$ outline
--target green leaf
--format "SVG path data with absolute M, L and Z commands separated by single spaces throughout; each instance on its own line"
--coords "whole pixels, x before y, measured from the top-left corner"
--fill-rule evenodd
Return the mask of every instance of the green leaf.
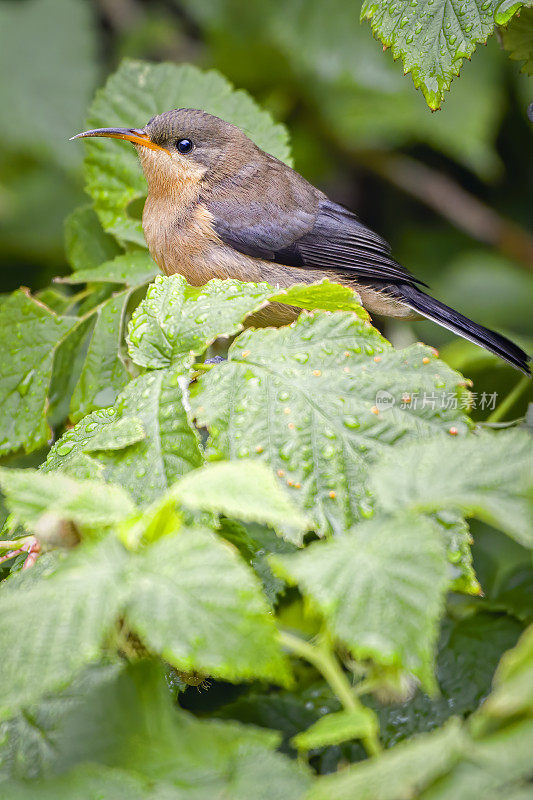
M 468 524 L 460 515 L 447 511 L 441 511 L 433 517 L 439 525 L 444 536 L 451 579 L 451 590 L 479 596 L 482 592 L 474 570 L 471 548 L 473 540 Z
M 2 420 L 0 424 L 0 456 L 22 447 L 27 451 L 32 451 L 44 444 L 50 436 L 50 430 L 46 421 L 47 405 L 55 350 L 63 338 L 75 323 L 75 318 L 61 318 L 29 296 L 27 290 L 21 289 L 0 302 L 0 338 L 3 348 L 3 355 L 0 365 L 0 404 L 2 408 Z
M 496 724 L 501 723 L 520 714 L 527 713 L 533 716 L 533 625 L 530 625 L 523 634 L 514 648 L 505 653 L 499 665 L 494 678 L 494 689 L 473 719 L 473 733 L 478 735 Z
M 184 277 L 176 274 L 170 277 L 159 276 L 149 288 L 146 296 L 134 313 L 129 326 L 128 339 L 130 357 L 138 364 L 153 369 L 171 366 L 184 371 L 191 366 L 195 355 L 201 355 L 218 336 L 228 336 L 242 330 L 242 318 L 263 306 L 271 292 L 268 284 L 243 283 L 237 280 L 212 280 L 202 287 L 190 287 Z
M 0 468 L 0 484 L 6 497 L 6 504 L 21 523 L 33 528 L 43 514 L 50 512 L 63 519 L 67 519 L 79 524 L 95 527 L 112 525 L 134 512 L 135 507 L 127 493 L 119 486 L 110 486 L 92 481 L 77 481 L 64 475 L 59 475 L 32 469 L 16 469 Z
M 533 547 L 533 452 L 531 435 L 521 430 L 500 431 L 497 435 L 486 432 L 477 436 L 442 439 L 419 443 L 415 446 L 409 444 L 395 449 L 394 458 L 387 454 L 372 468 L 370 484 L 378 506 L 385 511 L 394 512 L 403 509 L 424 513 L 453 508 L 466 516 L 474 516 L 502 530 L 525 546 Z M 398 463 L 402 463 L 402 469 L 398 471 Z
M 271 526 L 284 538 L 300 545 L 304 534 L 311 526 L 311 522 L 291 502 L 286 493 L 282 490 L 269 469 L 260 462 L 248 460 L 237 462 L 221 462 L 209 464 L 186 475 L 171 488 L 171 496 L 188 509 L 209 511 L 223 514 L 240 520 L 261 522 Z
M 482 4 L 477 0 L 449 0 L 426 0 L 413 6 L 410 0 L 400 0 L 391 4 L 385 0 L 364 0 L 360 17 L 370 20 L 374 34 L 379 37 L 386 47 L 391 47 L 394 58 L 402 57 L 405 73 L 411 72 L 415 87 L 420 88 L 430 108 L 434 110 L 439 108 L 454 76 L 458 75 L 464 58 L 470 58 L 479 43 L 484 43 L 494 28 L 494 14 L 498 4 L 497 0 L 490 0 Z
M 208 427 L 210 452 L 214 457 L 227 459 L 246 458 L 255 454 L 272 466 L 302 508 L 313 513 L 321 532 L 342 532 L 354 522 L 372 513 L 371 498 L 365 486 L 368 464 L 387 447 L 404 439 L 424 439 L 436 433 L 448 431 L 451 425 L 465 431 L 467 418 L 453 404 L 443 407 L 443 398 L 455 398 L 463 378 L 436 359 L 432 350 L 418 345 L 396 352 L 369 323 L 348 312 L 302 314 L 294 325 L 283 328 L 243 332 L 229 349 L 229 360 L 212 368 L 191 387 L 191 405 L 200 425 Z M 411 398 L 427 396 L 432 402 L 404 403 L 401 398 L 408 392 Z
M 82 370 L 70 401 L 70 417 L 74 422 L 96 409 L 112 405 L 120 391 L 124 388 L 130 379 L 120 354 L 126 310 L 131 296 L 131 290 L 127 289 L 114 295 L 98 307 L 93 330 L 90 337 Z
M 258 582 L 234 549 L 207 530 L 194 528 L 182 530 L 157 542 L 133 557 L 130 580 L 133 586 L 126 608 L 127 622 L 151 649 L 161 654 L 166 661 L 183 670 L 195 670 L 230 680 L 258 677 L 282 684 L 289 682 L 290 675 L 278 643 L 275 626 Z
M 387 751 L 378 757 L 346 768 L 333 775 L 318 778 L 307 795 L 305 800 L 355 800 L 401 800 L 418 796 L 418 792 L 433 781 L 440 775 L 446 773 L 462 756 L 467 740 L 457 720 L 451 720 L 442 728 L 432 733 L 420 735 Z
M 455 766 L 448 775 L 444 775 L 421 795 L 422 800 L 453 800 L 457 798 L 477 796 L 494 800 L 510 797 L 519 789 L 524 787 L 524 782 L 532 776 L 531 753 L 533 749 L 533 720 L 529 719 L 518 723 L 509 725 L 502 730 L 480 741 L 469 744 L 464 760 Z
M 368 313 L 361 305 L 360 299 L 356 292 L 349 287 L 325 279 L 315 284 L 296 284 L 282 292 L 272 295 L 269 299 L 273 302 L 277 301 L 289 305 L 308 310 L 320 309 L 329 311 L 344 310 L 353 312 L 361 319 L 366 320 L 370 319 Z
M 116 543 L 108 539 L 95 546 L 79 547 L 63 561 L 53 575 L 14 591 L 9 591 L 9 580 L 0 593 L 0 645 L 3 655 L 0 665 L 0 674 L 3 688 L 0 703 L 0 718 L 9 717 L 21 707 L 30 704 L 46 693 L 63 688 L 84 665 L 100 657 L 104 639 L 116 617 L 124 590 L 118 580 L 125 558 L 125 551 Z M 39 633 L 30 635 L 30 631 Z
M 114 625 L 127 633 L 134 632 L 146 646 L 180 669 L 203 672 L 231 680 L 262 678 L 282 685 L 291 681 L 288 666 L 280 649 L 273 618 L 258 581 L 236 552 L 213 533 L 199 528 L 180 529 L 138 553 L 130 554 L 115 540 L 109 537 L 93 547 L 82 545 L 65 557 L 51 575 L 11 592 L 9 580 L 0 593 L 0 645 L 5 655 L 0 666 L 3 689 L 0 705 L 0 717 L 6 717 L 48 692 L 64 687 L 83 666 L 101 657 L 106 643 L 112 655 L 117 644 L 116 636 L 111 636 Z M 39 632 L 38 638 L 21 635 L 21 624 Z
M 79 154 L 67 142 L 82 122 L 87 104 L 97 79 L 96 43 L 94 32 L 95 21 L 92 8 L 81 0 L 30 0 L 30 2 L 2 4 L 0 8 L 0 71 L 10 80 L 4 80 L 0 89 L 0 105 L 10 112 L 2 115 L 0 126 L 3 145 L 32 154 L 39 159 L 48 156 L 63 168 L 76 166 L 79 162 Z
M 294 555 L 272 556 L 270 560 L 276 570 L 298 585 L 301 591 L 323 615 L 328 627 L 337 639 L 348 647 L 356 659 L 370 658 L 385 666 L 398 666 L 416 675 L 427 690 L 434 690 L 435 684 L 433 673 L 434 652 L 447 584 L 446 560 L 440 534 L 433 523 L 420 516 L 375 519 L 356 526 L 343 537 L 328 543 L 319 542 Z
M 155 277 L 161 273 L 147 252 L 143 250 L 131 250 L 133 251 L 117 256 L 113 259 L 89 268 L 80 268 L 71 275 L 58 279 L 58 282 L 69 284 L 90 283 L 102 283 L 125 284 L 133 288 L 141 286 L 149 282 Z
M 98 665 L 85 670 L 67 692 L 51 697 L 8 723 L 2 749 L 3 777 L 27 779 L 23 790 L 21 783 L 0 783 L 9 798 L 20 795 L 9 793 L 13 787 L 32 800 L 51 786 L 61 789 L 60 777 L 45 780 L 43 776 L 67 771 L 64 779 L 75 784 L 79 770 L 92 774 L 92 768 L 79 763 L 90 762 L 104 779 L 116 774 L 133 783 L 133 777 L 150 785 L 149 799 L 168 797 L 162 790 L 179 790 L 179 799 L 202 800 L 208 797 L 230 797 L 234 800 L 268 800 L 272 795 L 289 800 L 299 798 L 309 783 L 309 774 L 288 759 L 274 752 L 278 739 L 275 733 L 235 724 L 199 720 L 174 705 L 160 666 L 152 662 L 143 661 L 123 667 Z M 94 796 L 85 793 L 83 784 L 79 796 L 85 799 Z M 105 782 L 99 791 L 110 791 Z M 117 800 L 124 798 L 123 791 L 117 795 Z
M 473 550 L 476 572 L 484 594 L 484 604 L 491 610 L 503 611 L 526 623 L 533 621 L 533 562 L 530 551 L 482 523 L 474 521 L 472 528 L 474 544 Z
M 48 414 L 47 415 L 49 423 L 53 428 L 59 427 L 67 419 L 72 395 L 83 369 L 86 348 L 94 321 L 90 314 L 89 316 L 73 319 L 73 325 L 55 350 L 53 362 L 53 369 L 49 394 Z
M 521 66 L 521 71 L 529 75 L 533 75 L 533 8 L 524 8 L 519 15 L 515 15 L 507 26 L 500 30 L 504 48 L 509 52 L 509 56 L 512 60 L 526 62 Z
M 376 718 L 373 712 L 363 706 L 356 710 L 333 712 L 321 718 L 309 728 L 293 737 L 291 744 L 299 750 L 305 751 L 330 745 L 339 744 L 350 739 L 360 739 L 379 734 Z
M 131 800 L 153 800 L 154 796 L 159 800 L 183 800 L 182 790 L 164 781 L 154 782 L 132 771 L 88 764 L 79 766 L 64 774 L 39 779 L 38 784 L 34 782 L 12 781 L 0 785 L 0 800 L 64 800 L 71 800 L 75 797 L 103 800 L 124 800 L 124 796 Z
M 516 643 L 521 631 L 521 626 L 507 615 L 483 613 L 477 613 L 463 619 L 444 618 L 438 645 L 437 666 L 437 679 L 439 694 L 431 698 L 420 691 L 411 699 L 403 702 L 383 705 L 374 700 L 369 701 L 378 714 L 380 725 L 380 737 L 386 746 L 390 747 L 416 733 L 432 730 L 441 725 L 452 715 L 465 716 L 474 712 L 489 693 L 494 673 L 503 652 Z
M 73 270 L 89 270 L 112 259 L 120 253 L 120 249 L 113 237 L 103 231 L 96 213 L 88 204 L 78 208 L 69 215 L 65 221 L 65 249 L 68 260 Z M 70 282 L 67 278 L 66 282 Z
M 124 416 L 98 428 L 91 427 L 92 436 L 82 447 L 84 453 L 109 450 L 121 450 L 140 441 L 145 438 L 145 432 L 142 423 L 137 418 Z M 104 415 L 109 419 L 109 412 Z
M 107 126 L 142 126 L 154 115 L 176 108 L 190 107 L 203 109 L 243 128 L 259 146 L 273 155 L 287 162 L 290 158 L 285 127 L 273 122 L 269 114 L 259 108 L 249 95 L 242 91 L 237 91 L 216 71 L 203 72 L 190 65 L 152 64 L 126 60 L 97 94 L 89 113 L 88 126 L 92 128 Z M 146 195 L 145 185 L 134 149 L 130 145 L 104 140 L 92 140 L 87 143 L 86 173 L 87 189 L 93 200 L 104 229 L 123 241 L 132 241 L 145 246 L 140 222 L 127 215 L 128 204 Z
M 183 397 L 178 375 L 171 371 L 159 370 L 139 377 L 128 384 L 112 408 L 94 412 L 64 434 L 51 450 L 45 466 L 45 470 L 62 470 L 75 477 L 84 478 L 99 478 L 121 485 L 130 492 L 136 501 L 145 504 L 152 502 L 180 477 L 203 463 L 198 434 L 189 422 L 183 403 Z

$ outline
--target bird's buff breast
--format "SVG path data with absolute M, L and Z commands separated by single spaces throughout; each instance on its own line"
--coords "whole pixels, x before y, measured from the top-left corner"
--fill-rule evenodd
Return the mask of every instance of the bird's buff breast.
M 167 200 L 149 196 L 146 202 L 143 217 L 143 229 L 148 247 L 153 259 L 165 275 L 182 274 L 191 285 L 201 286 L 214 278 L 223 279 L 233 278 L 248 282 L 258 282 L 265 281 L 279 288 L 286 288 L 296 283 L 311 283 L 326 277 L 323 271 L 292 268 L 248 256 L 224 244 L 214 230 L 211 214 L 199 203 L 183 217 L 176 208 L 170 209 Z M 254 324 L 285 324 L 294 320 L 299 311 L 276 303 L 270 304 L 255 315 L 252 320 Z

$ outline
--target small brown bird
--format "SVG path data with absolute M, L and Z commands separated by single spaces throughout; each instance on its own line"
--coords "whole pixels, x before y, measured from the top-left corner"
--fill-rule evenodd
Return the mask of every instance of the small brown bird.
M 406 319 L 426 317 L 492 352 L 528 375 L 528 354 L 506 338 L 474 322 L 420 290 L 421 282 L 392 258 L 389 245 L 346 208 L 334 202 L 287 165 L 261 150 L 238 127 L 200 110 L 179 108 L 154 117 L 141 129 L 105 128 L 83 132 L 72 138 L 101 136 L 125 139 L 135 144 L 148 185 L 148 195 L 143 214 L 143 228 L 151 255 L 165 274 L 181 273 L 193 285 L 202 285 L 212 278 L 235 278 L 245 281 L 265 281 L 284 288 L 296 283 L 311 283 L 326 278 L 353 287 L 370 313 Z M 297 312 L 283 305 L 272 304 L 261 312 L 260 324 L 277 324 L 292 320 Z

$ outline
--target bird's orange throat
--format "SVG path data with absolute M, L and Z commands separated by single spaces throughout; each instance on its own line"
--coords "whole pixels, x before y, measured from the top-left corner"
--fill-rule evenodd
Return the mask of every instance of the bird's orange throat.
M 165 150 L 154 150 L 141 146 L 136 146 L 144 174 L 148 184 L 148 196 L 153 195 L 163 196 L 167 198 L 169 203 L 176 206 L 186 208 L 197 202 L 200 190 L 200 184 L 206 172 L 206 168 L 196 164 L 178 153 L 171 153 Z

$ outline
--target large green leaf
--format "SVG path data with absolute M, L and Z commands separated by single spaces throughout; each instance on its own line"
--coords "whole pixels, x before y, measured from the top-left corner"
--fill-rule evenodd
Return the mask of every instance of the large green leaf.
M 299 587 L 301 592 L 321 611 L 330 630 L 359 659 L 371 658 L 384 666 L 398 666 L 418 676 L 426 689 L 435 689 L 433 666 L 439 619 L 442 613 L 447 582 L 446 560 L 440 533 L 432 522 L 415 516 L 372 520 L 356 526 L 343 537 L 328 543 L 319 542 L 294 555 L 270 557 L 274 567 Z
M 524 8 L 520 14 L 513 17 L 509 24 L 500 31 L 504 47 L 509 53 L 510 58 L 517 61 L 524 62 L 520 71 L 533 75 L 533 8 Z
M 96 546 L 76 549 L 52 576 L 31 583 L 28 588 L 21 586 L 11 590 L 9 581 L 0 592 L 0 645 L 3 655 L 0 665 L 0 672 L 3 688 L 0 704 L 0 717 L 9 717 L 21 707 L 30 704 L 46 693 L 64 687 L 84 665 L 100 657 L 105 637 L 115 620 L 124 590 L 118 579 L 125 560 L 126 554 L 118 544 L 109 539 Z
M 490 691 L 494 673 L 503 652 L 515 644 L 520 634 L 521 626 L 508 616 L 499 614 L 477 613 L 463 619 L 444 618 L 438 645 L 436 676 L 439 690 L 438 696 L 429 697 L 420 690 L 414 697 L 403 702 L 384 705 L 375 700 L 370 701 L 379 716 L 381 740 L 389 747 L 417 733 L 431 730 L 443 724 L 452 715 L 466 716 L 475 711 Z
M 306 796 L 306 800 L 355 800 L 404 800 L 418 796 L 418 792 L 433 781 L 440 775 L 446 773 L 462 756 L 467 738 L 456 720 L 452 720 L 442 728 L 430 734 L 423 734 L 388 751 L 378 758 L 373 758 L 361 764 L 353 765 L 340 771 L 335 775 L 320 777 Z
M 402 57 L 405 71 L 411 73 L 416 87 L 421 89 L 431 110 L 439 108 L 454 76 L 458 75 L 464 58 L 470 58 L 478 43 L 485 42 L 494 29 L 494 15 L 499 3 L 495 0 L 488 0 L 482 4 L 479 0 L 425 0 L 421 3 L 402 0 L 390 3 L 385 0 L 364 0 L 361 16 L 371 21 L 372 29 L 386 47 L 391 47 L 394 58 Z
M 512 430 L 460 438 L 436 439 L 395 449 L 394 458 L 387 454 L 372 468 L 370 485 L 380 509 L 390 512 L 405 509 L 421 512 L 431 512 L 454 508 L 467 516 L 475 516 L 504 531 L 525 546 L 533 547 L 533 440 L 526 431 Z M 398 463 L 402 463 L 402 469 L 398 469 Z
M 130 378 L 121 357 L 121 348 L 126 310 L 131 296 L 131 290 L 127 289 L 114 295 L 99 306 L 95 313 L 95 323 L 89 340 L 81 373 L 70 401 L 70 417 L 74 422 L 96 409 L 106 407 L 113 404 L 118 394 L 126 385 Z
M 103 231 L 96 213 L 88 204 L 78 208 L 69 215 L 65 222 L 65 249 L 68 260 L 73 270 L 85 270 L 93 268 L 112 259 L 120 253 L 120 249 L 113 237 Z
M 258 580 L 233 548 L 213 533 L 199 528 L 175 529 L 173 533 L 138 553 L 128 553 L 111 535 L 94 547 L 81 546 L 67 555 L 52 574 L 30 582 L 7 583 L 0 592 L 0 646 L 4 655 L 0 668 L 3 690 L 0 706 L 0 717 L 6 717 L 45 694 L 65 686 L 82 667 L 104 655 L 106 642 L 111 653 L 129 646 L 112 632 L 120 627 L 126 640 L 131 631 L 150 649 L 178 668 L 189 671 L 199 671 L 231 680 L 260 678 L 281 684 L 290 682 L 288 667 L 279 646 L 274 621 Z M 21 626 L 27 623 L 39 636 L 21 636 Z
M 95 21 L 90 5 L 80 0 L 30 0 L 23 3 L 2 3 L 0 7 L 0 71 L 6 78 L 0 86 L 0 105 L 9 112 L 2 114 L 0 125 L 3 145 L 33 153 L 37 158 L 52 157 L 61 167 L 77 165 L 79 156 L 67 141 L 82 122 L 87 104 L 97 79 L 96 46 L 94 32 Z
M 230 680 L 257 677 L 283 684 L 289 681 L 289 673 L 278 644 L 275 626 L 257 580 L 235 550 L 209 531 L 194 527 L 164 538 L 133 557 L 130 575 L 132 590 L 125 609 L 128 623 L 151 649 L 161 654 L 165 660 L 183 670 L 196 670 Z
M 60 282 L 69 284 L 90 283 L 101 283 L 124 284 L 133 288 L 145 285 L 161 273 L 146 250 L 133 250 L 130 252 L 122 254 L 93 266 L 85 267 L 80 266 L 73 274 L 60 279 Z
M 242 319 L 265 304 L 267 298 L 272 292 L 268 284 L 243 283 L 237 280 L 212 280 L 202 287 L 191 287 L 180 274 L 169 277 L 159 276 L 150 287 L 145 298 L 134 312 L 129 328 L 128 341 L 131 358 L 139 365 L 154 369 L 172 366 L 183 371 L 190 367 L 196 355 L 203 353 L 218 336 L 228 336 L 242 330 Z
M 31 469 L 14 469 L 0 468 L 0 484 L 6 499 L 6 504 L 21 523 L 33 527 L 44 514 L 49 512 L 61 518 L 92 527 L 108 526 L 121 520 L 134 512 L 135 507 L 127 493 L 119 486 L 110 486 L 92 481 L 77 481 L 63 474 L 58 475 Z
M 117 776 L 126 781 L 116 798 L 122 800 L 125 793 L 137 787 L 134 778 L 150 790 L 146 799 L 174 797 L 163 792 L 178 792 L 179 800 L 203 800 L 208 797 L 230 797 L 234 800 L 279 798 L 297 800 L 309 783 L 309 776 L 293 762 L 274 752 L 279 737 L 274 733 L 249 726 L 199 720 L 175 707 L 159 665 L 145 661 L 122 668 L 99 665 L 84 671 L 68 691 L 46 699 L 6 725 L 0 753 L 2 776 L 13 780 L 0 785 L 0 796 L 36 798 L 61 797 L 60 790 L 76 787 L 80 797 L 94 797 L 86 792 L 98 789 L 102 794 L 93 796 L 112 798 L 110 778 Z M 95 773 L 85 762 L 93 763 L 102 783 L 77 785 L 80 775 L 94 777 Z M 43 776 L 67 771 L 65 775 L 45 781 Z M 64 795 L 71 800 L 72 793 Z
M 533 719 L 528 719 L 507 726 L 502 730 L 479 741 L 470 743 L 465 750 L 463 760 L 454 766 L 448 775 L 444 775 L 421 795 L 421 800 L 454 800 L 458 798 L 478 796 L 492 800 L 520 796 L 525 787 L 530 788 L 528 781 L 533 775 L 533 766 L 531 756 L 533 749 Z
M 365 485 L 369 461 L 400 439 L 423 439 L 440 432 L 444 441 L 450 426 L 461 432 L 467 429 L 464 414 L 451 404 L 443 408 L 442 398 L 455 398 L 464 379 L 437 359 L 431 349 L 418 345 L 396 352 L 369 323 L 348 312 L 302 314 L 292 327 L 243 332 L 231 346 L 228 361 L 214 367 L 191 387 L 191 402 L 199 423 L 209 428 L 211 454 L 218 458 L 241 458 L 255 456 L 268 462 L 304 509 L 312 510 L 321 531 L 343 531 L 355 521 L 372 513 L 371 500 Z M 408 393 L 410 401 L 401 400 Z
M 183 800 L 183 793 L 179 788 L 164 781 L 153 781 L 133 771 L 102 766 L 93 764 L 77 767 L 65 774 L 39 779 L 38 783 L 34 781 L 9 781 L 0 785 L 0 800 L 71 800 L 75 797 L 103 800 L 122 800 L 126 795 L 129 800 L 152 800 L 156 797 L 160 800 Z
M 276 481 L 271 471 L 261 461 L 243 460 L 239 462 L 221 462 L 209 464 L 184 476 L 172 487 L 171 494 L 180 504 L 192 510 L 202 510 L 215 512 L 244 521 L 261 522 L 271 526 L 288 540 L 301 543 L 304 534 L 311 526 L 310 520 L 305 517 L 289 499 Z
M 89 111 L 88 124 L 91 128 L 115 126 L 137 127 L 143 125 L 154 115 L 176 108 L 190 107 L 203 109 L 245 129 L 258 145 L 278 158 L 288 161 L 290 157 L 285 127 L 274 123 L 268 113 L 259 109 L 251 97 L 241 91 L 237 91 L 216 71 L 203 72 L 190 65 L 161 64 L 157 65 L 126 60 L 97 95 Z M 100 139 L 88 141 L 86 165 L 87 188 L 94 201 L 96 210 L 106 231 L 110 231 L 120 240 L 145 244 L 140 222 L 127 215 L 128 204 L 146 195 L 145 185 L 134 150 L 130 145 Z
M 44 444 L 49 437 L 50 430 L 46 421 L 47 405 L 52 373 L 54 354 L 58 345 L 75 323 L 75 318 L 61 318 L 39 302 L 30 297 L 26 290 L 22 289 L 0 302 L 0 338 L 2 342 L 3 354 L 0 365 L 0 404 L 2 408 L 2 420 L 0 424 L 0 455 L 23 447 L 29 452 Z
M 203 461 L 197 433 L 189 422 L 183 403 L 183 397 L 178 375 L 170 370 L 157 370 L 139 377 L 128 384 L 112 408 L 94 412 L 64 434 L 51 450 L 46 463 L 46 470 L 60 469 L 76 477 L 101 478 L 124 486 L 140 503 L 149 503 L 189 470 L 201 465 Z M 123 420 L 129 420 L 126 431 L 115 426 Z M 144 434 L 139 432 L 138 423 L 141 423 Z
M 515 647 L 504 655 L 494 677 L 494 689 L 473 719 L 473 729 L 478 735 L 483 732 L 502 723 L 507 719 L 526 713 L 533 716 L 533 624 L 524 633 Z

